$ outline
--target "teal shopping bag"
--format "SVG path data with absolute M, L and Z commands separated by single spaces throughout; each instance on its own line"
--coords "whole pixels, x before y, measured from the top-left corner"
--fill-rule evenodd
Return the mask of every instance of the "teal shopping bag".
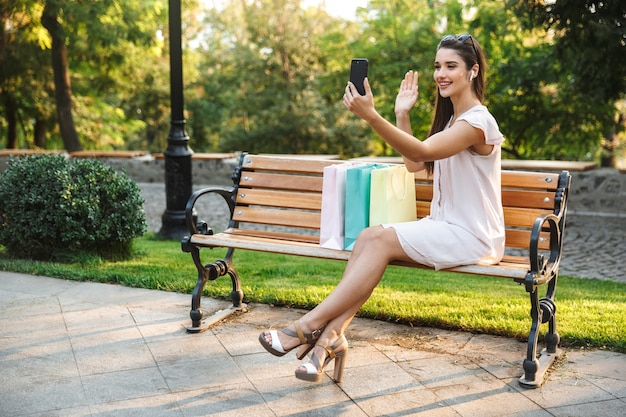
M 352 250 L 358 234 L 365 228 L 369 227 L 370 195 L 370 175 L 372 170 L 386 166 L 378 164 L 369 164 L 367 165 L 354 167 L 346 169 L 346 181 L 345 190 L 346 194 L 345 203 L 344 230 L 344 250 Z

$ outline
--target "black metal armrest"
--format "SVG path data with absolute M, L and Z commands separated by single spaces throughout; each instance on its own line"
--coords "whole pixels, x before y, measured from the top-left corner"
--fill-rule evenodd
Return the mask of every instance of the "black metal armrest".
M 197 191 L 192 194 L 187 203 L 185 211 L 186 221 L 187 227 L 191 235 L 192 234 L 208 234 L 208 228 L 204 224 L 203 230 L 199 230 L 197 224 L 195 224 L 194 215 L 194 207 L 199 198 L 205 195 L 213 193 L 220 195 L 225 200 L 228 205 L 231 219 L 234 211 L 235 203 L 235 187 L 208 187 Z
M 532 283 L 526 283 L 534 286 L 543 284 L 551 280 L 558 270 L 559 265 L 562 253 L 562 248 L 561 217 L 554 214 L 546 214 L 540 216 L 535 220 L 531 234 L 529 249 L 530 270 L 529 274 L 532 278 Z M 549 258 L 546 260 L 544 255 L 539 253 L 540 233 L 548 228 L 550 233 L 549 252 Z
M 563 238 L 567 208 L 567 202 L 571 180 L 571 174 L 567 171 L 562 171 L 559 177 L 559 182 L 555 193 L 554 202 L 554 213 L 540 216 L 535 220 L 531 234 L 529 249 L 530 272 L 527 274 L 526 283 L 527 291 L 531 291 L 533 287 L 544 284 L 550 281 L 558 274 L 558 270 L 562 254 Z M 544 256 L 539 253 L 540 232 L 547 229 L 550 233 L 549 252 L 549 257 L 547 261 Z

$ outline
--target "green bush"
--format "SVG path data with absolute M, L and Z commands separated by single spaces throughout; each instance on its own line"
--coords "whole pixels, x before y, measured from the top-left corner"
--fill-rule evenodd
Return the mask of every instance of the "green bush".
M 92 253 L 111 259 L 127 257 L 130 253 L 133 238 L 142 236 L 146 229 L 145 213 L 138 186 L 126 175 L 118 172 L 96 160 L 69 160 L 62 155 L 34 155 L 18 158 L 11 158 L 6 171 L 0 174 L 0 242 L 12 256 L 44 260 L 55 259 L 59 260 L 79 254 Z

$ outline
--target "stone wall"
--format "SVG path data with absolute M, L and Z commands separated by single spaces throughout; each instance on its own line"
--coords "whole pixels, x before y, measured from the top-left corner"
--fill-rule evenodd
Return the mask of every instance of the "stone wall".
M 569 208 L 570 212 L 578 214 L 604 215 L 626 217 L 626 173 L 617 170 L 612 168 L 599 168 L 582 172 L 572 172 L 572 183 L 570 193 L 570 199 Z
M 597 168 L 585 171 L 572 172 L 572 182 L 569 207 L 570 213 L 576 214 L 626 217 L 626 173 L 610 168 Z M 192 160 L 192 182 L 194 186 L 201 185 L 232 185 L 231 175 L 238 162 L 238 156 L 227 154 L 222 155 L 198 154 Z M 141 156 L 125 158 L 107 157 L 98 158 L 115 169 L 124 172 L 137 182 L 142 183 L 160 183 L 164 181 L 164 157 L 146 154 Z M 0 173 L 5 169 L 9 157 L 5 155 L 0 155 Z
M 149 155 L 136 158 L 97 158 L 101 161 L 117 170 L 124 172 L 131 178 L 139 183 L 159 183 L 164 182 L 165 172 L 165 158 L 155 158 Z M 201 158 L 196 159 L 192 159 L 192 184 L 199 185 L 232 185 L 231 175 L 238 163 L 238 158 L 231 156 L 230 157 L 205 159 Z
M 164 183 L 165 171 L 165 158 L 161 155 L 142 154 L 138 156 L 128 157 L 120 157 L 110 156 L 106 153 L 100 153 L 105 156 L 98 156 L 97 159 L 117 170 L 125 173 L 137 183 Z M 231 175 L 238 162 L 238 158 L 233 154 L 195 154 L 192 160 L 192 184 L 232 185 Z M 5 170 L 10 157 L 7 152 L 0 152 L 0 173 Z M 33 154 L 28 152 L 21 154 Z M 83 158 L 87 156 L 79 156 Z

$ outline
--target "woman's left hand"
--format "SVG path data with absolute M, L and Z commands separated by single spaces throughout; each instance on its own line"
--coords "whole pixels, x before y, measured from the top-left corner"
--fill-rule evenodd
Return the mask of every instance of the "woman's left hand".
M 401 114 L 408 114 L 416 103 L 419 96 L 418 87 L 418 73 L 411 70 L 406 73 L 404 78 L 401 83 L 396 99 L 394 111 L 395 111 L 396 115 Z
M 360 95 L 352 82 L 348 82 L 343 98 L 343 103 L 346 108 L 359 117 L 367 121 L 368 117 L 375 113 L 375 109 L 373 95 L 367 78 L 365 78 L 364 83 L 365 95 Z

